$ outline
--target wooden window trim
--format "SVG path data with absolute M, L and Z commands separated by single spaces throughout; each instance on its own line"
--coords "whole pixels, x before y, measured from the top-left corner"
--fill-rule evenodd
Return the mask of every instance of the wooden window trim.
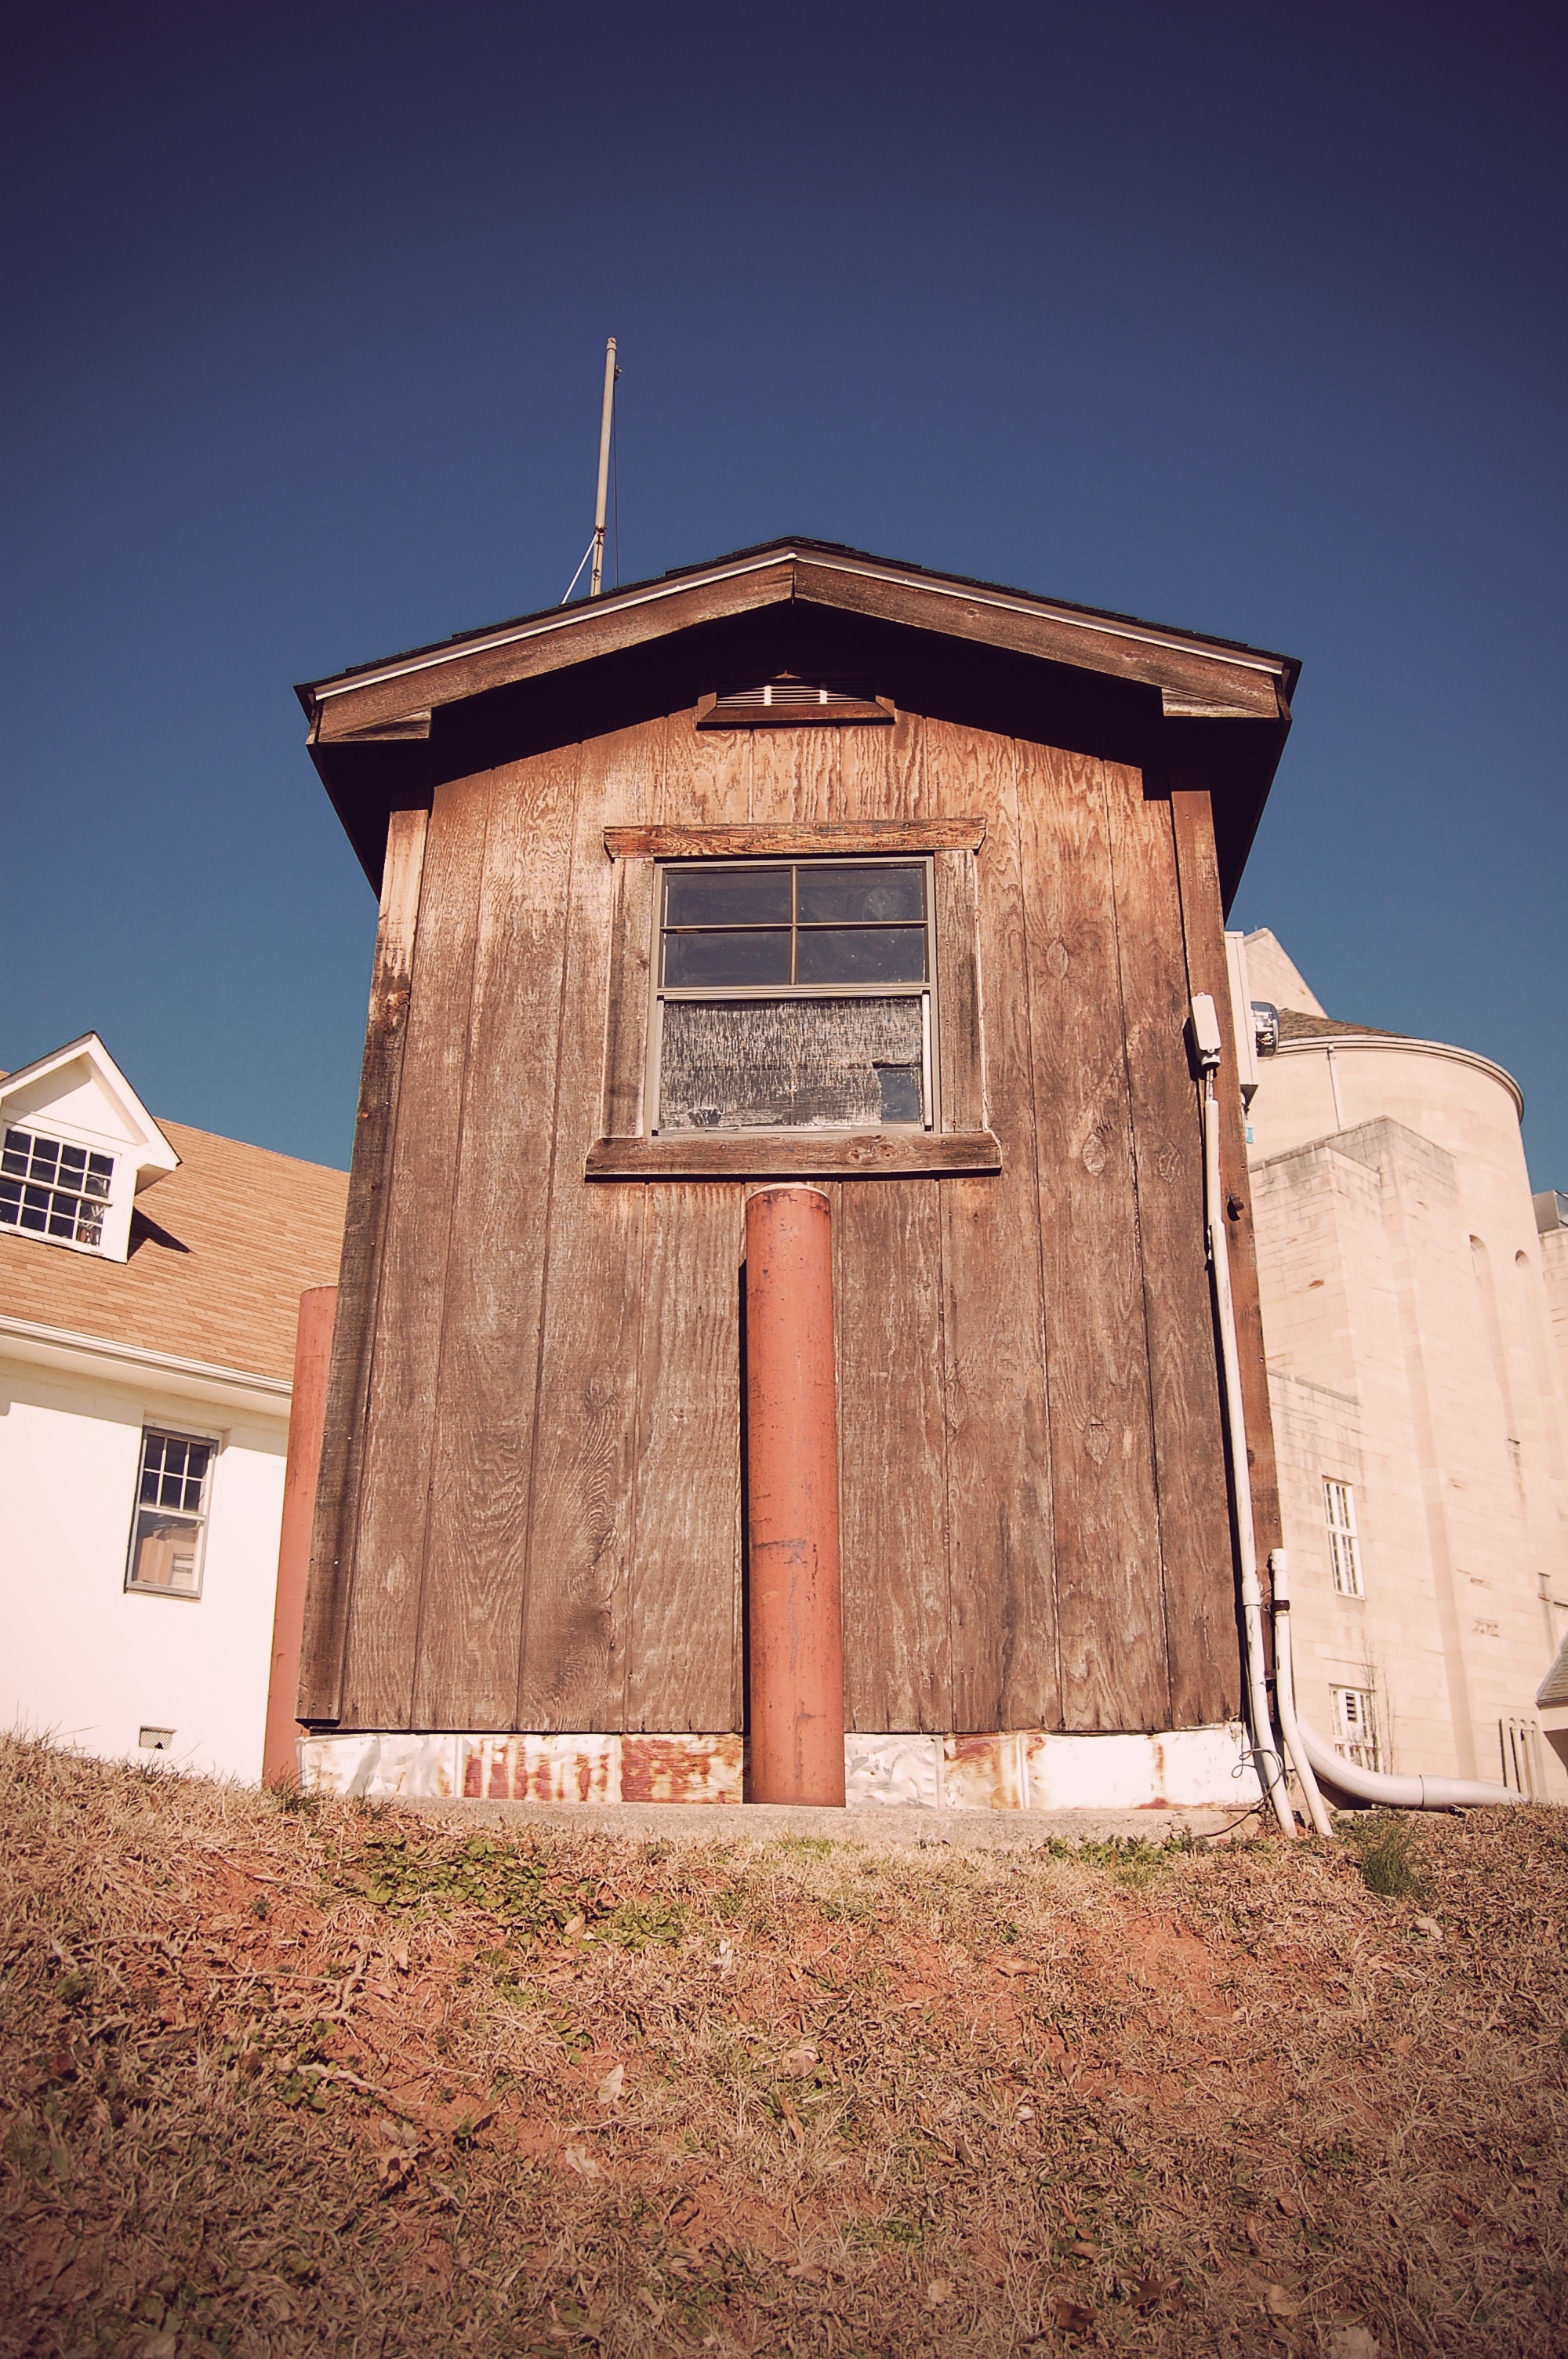
M 934 1175 L 1000 1172 L 1002 1148 L 986 1123 L 978 962 L 977 855 L 985 833 L 983 821 L 729 828 L 607 828 L 604 844 L 617 864 L 600 1136 L 586 1158 L 585 1178 L 591 1180 L 720 1179 Z M 919 853 L 934 856 L 938 1017 L 936 1027 L 938 1128 L 931 1132 L 758 1132 L 745 1136 L 646 1136 L 645 1099 L 658 861 L 672 859 L 801 856 L 865 852 L 883 856 Z
M 826 822 L 807 824 L 738 824 L 712 827 L 680 825 L 611 826 L 604 830 L 605 852 L 612 860 L 795 859 L 816 855 L 845 856 L 862 854 L 893 858 L 946 852 L 979 853 L 986 836 L 984 817 L 962 817 L 947 821 Z

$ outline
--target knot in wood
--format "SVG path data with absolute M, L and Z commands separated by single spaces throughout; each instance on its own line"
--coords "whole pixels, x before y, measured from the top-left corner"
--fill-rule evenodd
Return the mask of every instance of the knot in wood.
M 1060 980 L 1065 978 L 1070 963 L 1069 953 L 1064 942 L 1058 939 L 1050 944 L 1045 953 L 1045 963 L 1047 970 L 1054 978 Z

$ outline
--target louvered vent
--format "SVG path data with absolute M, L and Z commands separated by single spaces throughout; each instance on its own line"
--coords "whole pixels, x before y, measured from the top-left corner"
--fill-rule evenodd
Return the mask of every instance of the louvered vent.
M 891 722 L 893 716 L 891 702 L 878 699 L 871 684 L 865 680 L 832 679 L 784 672 L 764 680 L 751 679 L 723 684 L 714 695 L 702 699 L 697 711 L 698 726 L 730 728 L 839 723 L 849 721 Z

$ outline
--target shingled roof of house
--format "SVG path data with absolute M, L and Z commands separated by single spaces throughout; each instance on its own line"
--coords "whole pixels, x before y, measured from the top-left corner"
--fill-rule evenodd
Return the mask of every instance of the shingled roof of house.
M 1336 1037 L 1397 1040 L 1413 1038 L 1380 1027 L 1298 1011 L 1282 1006 L 1280 1010 L 1281 1038 L 1286 1041 Z
M 170 1122 L 159 1124 L 181 1159 L 180 1167 L 139 1197 L 132 1220 L 129 1258 L 124 1264 L 61 1247 L 14 1231 L 0 1232 L 0 1315 L 205 1364 L 286 1380 L 292 1376 L 298 1297 L 306 1288 L 337 1280 L 348 1190 L 348 1174 Z

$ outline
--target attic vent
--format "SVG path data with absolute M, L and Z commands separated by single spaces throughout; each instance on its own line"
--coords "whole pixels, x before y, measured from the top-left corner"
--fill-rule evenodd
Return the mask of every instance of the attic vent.
M 698 727 L 729 728 L 833 724 L 848 722 L 892 723 L 894 715 L 892 701 L 877 697 L 868 680 L 824 679 L 821 675 L 799 676 L 786 672 L 761 680 L 753 679 L 727 683 L 699 701 L 697 717 Z

